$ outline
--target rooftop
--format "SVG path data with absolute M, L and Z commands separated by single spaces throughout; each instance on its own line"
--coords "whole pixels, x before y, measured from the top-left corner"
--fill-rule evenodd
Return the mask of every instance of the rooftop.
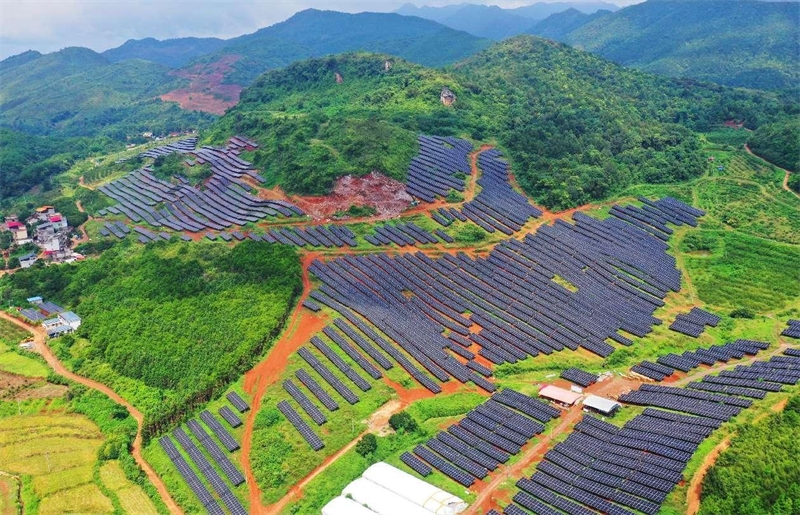
M 563 404 L 572 405 L 580 399 L 583 395 L 552 385 L 548 385 L 540 389 L 539 394 L 541 396 L 558 402 Z
M 621 406 L 620 404 L 612 400 L 594 395 L 588 395 L 583 402 L 584 406 L 592 408 L 604 413 L 610 413 Z

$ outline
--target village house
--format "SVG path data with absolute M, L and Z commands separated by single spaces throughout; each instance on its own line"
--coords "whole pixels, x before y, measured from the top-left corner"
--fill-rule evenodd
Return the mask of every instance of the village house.
M 32 252 L 19 257 L 20 266 L 23 268 L 28 268 L 32 266 L 38 259 L 36 253 Z

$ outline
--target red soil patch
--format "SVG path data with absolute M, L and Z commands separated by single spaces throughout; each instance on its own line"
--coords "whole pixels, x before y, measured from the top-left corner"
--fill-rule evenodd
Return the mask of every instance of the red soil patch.
M 169 73 L 175 76 L 190 80 L 188 87 L 171 91 L 161 96 L 161 100 L 177 102 L 182 109 L 207 112 L 212 114 L 221 115 L 229 108 L 237 104 L 243 87 L 236 84 L 223 84 L 222 80 L 234 69 L 230 66 L 241 58 L 237 55 L 225 55 L 216 62 L 208 64 L 198 64 L 188 69 L 177 70 Z
M 328 195 L 315 197 L 292 197 L 291 201 L 297 205 L 316 221 L 329 218 L 339 211 L 345 211 L 352 205 L 373 207 L 377 212 L 376 219 L 385 219 L 397 217 L 409 207 L 413 199 L 407 192 L 403 183 L 376 172 L 361 177 L 345 176 L 337 180 L 332 192 Z

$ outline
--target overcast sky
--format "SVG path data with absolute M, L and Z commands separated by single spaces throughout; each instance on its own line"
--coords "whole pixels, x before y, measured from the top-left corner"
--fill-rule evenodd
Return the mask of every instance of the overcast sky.
M 350 12 L 373 11 L 394 11 L 408 0 L 197 0 L 0 0 L 0 59 L 31 49 L 47 53 L 69 46 L 83 46 L 99 51 L 118 46 L 127 40 L 153 37 L 160 39 L 190 36 L 226 38 L 248 33 L 286 19 L 296 12 L 310 7 Z M 538 0 L 496 0 L 476 3 L 488 3 L 509 7 L 532 4 Z M 414 0 L 415 5 L 443 5 L 461 2 L 465 0 Z M 608 0 L 619 5 L 634 3 L 637 0 Z

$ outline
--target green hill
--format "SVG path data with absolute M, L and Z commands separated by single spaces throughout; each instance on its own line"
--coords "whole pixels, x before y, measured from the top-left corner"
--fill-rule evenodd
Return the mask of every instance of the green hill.
M 28 60 L 3 72 L 3 80 L 0 84 L 0 126 L 35 134 L 57 134 L 63 136 L 89 136 L 104 134 L 120 139 L 145 131 L 161 132 L 191 127 L 204 117 L 197 114 L 180 111 L 176 105 L 164 103 L 157 99 L 158 95 L 181 85 L 182 81 L 168 75 L 165 67 L 149 61 L 131 60 L 112 64 L 99 54 L 84 48 L 69 48 L 64 50 Z
M 0 71 L 4 72 L 33 60 L 40 58 L 43 55 L 37 51 L 30 50 L 20 54 L 8 57 L 0 62 Z
M 284 66 L 302 59 L 351 51 L 366 51 L 390 54 L 427 66 L 442 66 L 462 59 L 488 46 L 489 42 L 468 34 L 451 29 L 432 21 L 386 13 L 363 13 L 355 14 L 309 9 L 296 14 L 284 22 L 261 29 L 257 32 L 228 40 L 222 48 L 199 59 L 200 63 L 213 63 L 227 55 L 237 55 L 241 58 L 233 64 L 233 72 L 226 77 L 225 82 L 244 85 L 249 84 L 263 72 Z
M 309 60 L 266 74 L 243 92 L 241 102 L 217 122 L 208 139 L 217 142 L 234 133 L 245 133 L 263 143 L 254 160 L 272 184 L 279 184 L 292 193 L 324 193 L 338 176 L 364 174 L 376 169 L 402 180 L 418 133 L 465 136 L 482 141 L 495 141 L 510 157 L 520 184 L 536 201 L 552 208 L 565 208 L 608 196 L 630 184 L 641 182 L 673 182 L 700 174 L 706 164 L 693 129 L 707 129 L 730 118 L 743 119 L 754 128 L 782 110 L 777 97 L 669 79 L 626 69 L 587 53 L 530 36 L 521 36 L 495 45 L 445 72 L 394 59 L 391 70 L 384 70 L 385 55 L 356 54 Z M 451 109 L 440 105 L 439 92 L 448 85 L 458 97 Z M 333 77 L 338 71 L 344 79 L 339 85 Z
M 552 15 L 529 28 L 529 29 L 525 32 L 556 41 L 561 41 L 565 36 L 593 20 L 610 13 L 609 11 L 601 10 L 591 14 L 587 14 L 571 7 L 570 9 Z
M 224 45 L 225 41 L 218 38 L 202 38 L 188 37 L 163 40 L 159 40 L 152 38 L 146 38 L 138 40 L 128 40 L 121 46 L 102 52 L 103 57 L 112 62 L 117 62 L 130 59 L 145 59 L 172 68 L 176 68 L 182 66 L 191 60 L 203 55 L 214 51 Z
M 732 86 L 766 89 L 794 88 L 800 81 L 800 4 L 793 2 L 767 2 L 751 0 L 728 1 L 724 0 L 650 0 L 596 19 L 561 38 L 566 43 L 603 56 L 621 64 L 664 75 L 690 77 Z

